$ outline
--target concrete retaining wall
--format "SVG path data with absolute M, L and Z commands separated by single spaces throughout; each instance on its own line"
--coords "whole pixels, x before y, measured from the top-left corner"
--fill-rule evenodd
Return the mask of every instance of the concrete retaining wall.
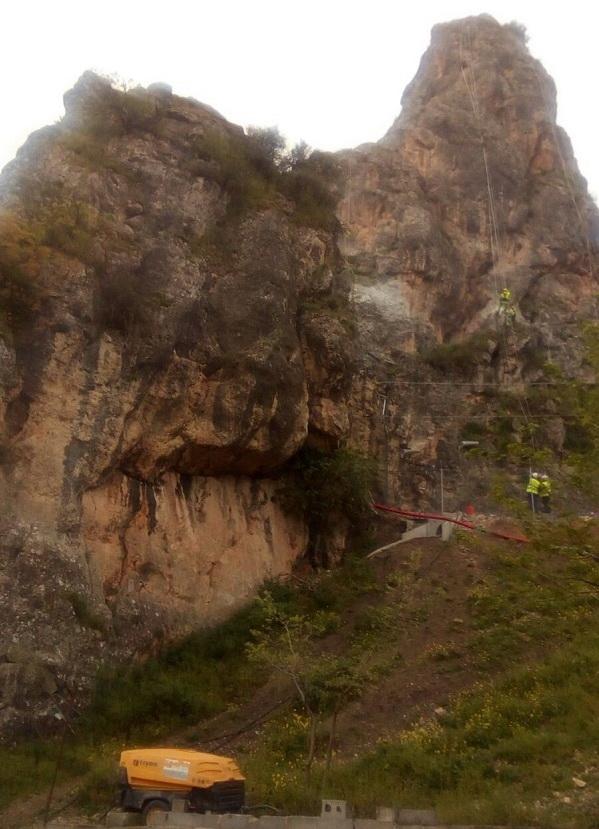
M 451 826 L 437 823 L 434 810 L 407 810 L 401 809 L 392 811 L 394 820 L 356 819 L 337 819 L 329 817 L 293 816 L 266 816 L 258 818 L 248 815 L 195 814 L 170 812 L 155 816 L 155 824 L 173 829 L 428 829 L 433 826 L 437 829 L 503 829 L 499 827 L 491 827 L 479 825 L 459 826 Z M 106 825 L 112 827 L 141 826 L 141 816 L 137 815 L 114 812 L 107 816 Z
M 371 819 L 350 819 L 338 821 L 327 818 L 313 817 L 315 818 L 273 817 L 268 819 L 268 824 L 264 823 L 265 818 L 255 819 L 250 818 L 247 826 L 253 829 L 282 829 L 332 829 L 333 824 L 338 829 L 383 829 L 391 827 L 406 829 L 429 829 L 430 824 L 401 824 Z M 204 827 L 204 829 L 217 829 L 228 825 L 221 823 L 197 823 L 198 816 L 166 814 L 163 825 L 173 829 L 190 829 L 190 827 Z M 457 825 L 435 824 L 436 829 L 502 829 L 502 827 L 492 827 L 480 825 Z M 181 818 L 194 818 L 195 822 L 189 821 L 183 822 Z

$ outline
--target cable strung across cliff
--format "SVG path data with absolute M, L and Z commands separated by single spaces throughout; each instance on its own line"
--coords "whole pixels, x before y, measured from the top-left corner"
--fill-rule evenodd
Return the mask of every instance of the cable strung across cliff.
M 529 539 L 522 535 L 517 535 L 483 528 L 463 519 L 451 518 L 444 514 L 434 513 L 427 513 L 404 510 L 394 506 L 376 503 L 372 503 L 373 508 L 380 511 L 389 512 L 411 520 L 436 520 L 454 524 L 473 531 L 476 531 L 506 540 L 522 543 L 528 543 Z

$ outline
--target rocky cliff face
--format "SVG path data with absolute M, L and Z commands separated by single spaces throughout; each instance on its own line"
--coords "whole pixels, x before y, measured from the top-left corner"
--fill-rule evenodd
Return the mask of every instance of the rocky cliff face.
M 33 135 L 0 179 L 1 356 L 0 401 L 2 523 L 0 570 L 0 720 L 6 729 L 52 717 L 55 704 L 80 699 L 100 660 L 147 652 L 163 640 L 222 617 L 250 596 L 265 578 L 286 573 L 309 542 L 304 524 L 284 511 L 277 496 L 288 460 L 307 442 L 331 448 L 346 440 L 379 460 L 383 494 L 417 506 L 433 498 L 433 462 L 456 463 L 459 430 L 474 409 L 492 409 L 484 383 L 520 383 L 540 377 L 547 359 L 571 375 L 585 376 L 580 323 L 596 314 L 598 219 L 564 133 L 556 126 L 554 84 L 528 52 L 518 30 L 484 17 L 435 27 L 430 48 L 403 99 L 401 115 L 381 141 L 337 156 L 345 174 L 338 211 L 345 233 L 300 209 L 301 198 L 279 190 L 243 133 L 206 106 L 175 97 L 164 86 L 124 93 L 89 73 L 65 97 L 65 121 Z M 468 359 L 458 383 L 454 371 L 444 378 L 429 354 L 457 341 Z M 507 284 L 513 292 L 517 319 L 509 332 L 497 314 L 497 292 Z
M 347 289 L 333 232 L 307 225 L 250 156 L 244 133 L 201 104 L 176 98 L 164 89 L 122 93 L 89 73 L 65 97 L 65 121 L 32 136 L 2 177 L 0 231 L 3 285 L 1 430 L 3 511 L 0 664 L 4 720 L 12 722 L 25 697 L 53 705 L 47 688 L 71 688 L 89 678 L 103 653 L 126 655 L 147 650 L 156 642 L 220 618 L 247 599 L 266 578 L 286 573 L 307 544 L 304 524 L 284 513 L 277 499 L 280 469 L 311 435 L 319 444 L 334 446 L 348 431 L 347 397 L 353 346 L 341 321 L 326 306 L 347 304 Z
M 459 431 L 474 412 L 496 412 L 495 402 L 481 393 L 499 383 L 516 390 L 544 379 L 543 366 L 548 362 L 567 376 L 589 377 L 582 341 L 582 324 L 597 317 L 599 215 L 576 164 L 568 137 L 556 124 L 556 96 L 553 81 L 527 50 L 522 31 L 515 25 L 502 26 L 487 15 L 437 26 L 415 77 L 404 93 L 401 114 L 381 141 L 343 154 L 348 184 L 339 211 L 347 231 L 342 248 L 356 275 L 353 296 L 360 333 L 361 363 L 354 382 L 353 441 L 381 458 L 382 482 L 390 497 L 429 505 L 439 478 L 434 463 L 458 470 Z M 510 328 L 498 314 L 498 293 L 504 287 L 511 289 L 516 317 Z M 564 423 L 544 421 L 554 443 L 563 439 Z M 450 343 L 461 343 L 461 362 L 452 373 Z

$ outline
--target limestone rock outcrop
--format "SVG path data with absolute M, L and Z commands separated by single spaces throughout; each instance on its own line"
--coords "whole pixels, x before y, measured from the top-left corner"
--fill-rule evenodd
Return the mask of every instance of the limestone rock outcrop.
M 0 613 L 0 659 L 12 667 L 11 646 L 21 642 L 43 667 L 54 670 L 61 689 L 89 682 L 102 655 L 123 656 L 146 652 L 157 642 L 219 619 L 253 595 L 266 578 L 286 574 L 307 546 L 304 524 L 283 512 L 277 497 L 283 465 L 312 435 L 319 445 L 336 446 L 348 431 L 347 401 L 353 347 L 344 325 L 327 307 L 347 305 L 348 289 L 333 232 L 302 222 L 291 201 L 252 165 L 244 133 L 198 102 L 177 98 L 161 87 L 124 93 L 88 72 L 65 97 L 66 115 L 62 123 L 34 134 L 3 173 L 0 185 L 0 264 L 2 268 L 1 384 L 2 511 Z M 19 720 L 18 668 L 7 667 L 0 721 Z
M 381 141 L 343 153 L 347 184 L 339 210 L 346 232 L 341 247 L 354 273 L 353 302 L 358 323 L 360 363 L 354 385 L 352 440 L 381 459 L 381 479 L 389 496 L 413 504 L 438 503 L 436 464 L 458 467 L 459 430 L 475 410 L 479 414 L 490 407 L 481 392 L 497 383 L 516 388 L 543 379 L 542 364 L 551 363 L 567 377 L 592 377 L 585 363 L 583 324 L 597 318 L 599 214 L 578 169 L 568 137 L 556 123 L 556 91 L 552 79 L 527 50 L 524 32 L 515 23 L 504 26 L 485 15 L 433 27 L 431 43 L 403 96 L 401 114 Z M 462 343 L 463 358 L 471 361 L 459 378 L 432 370 L 425 355 L 451 344 Z M 516 316 L 512 328 L 498 315 L 498 294 L 505 286 L 511 289 Z
M 224 617 L 254 593 L 265 579 L 288 573 L 310 541 L 303 521 L 285 511 L 280 494 L 289 461 L 306 443 L 330 449 L 346 442 L 379 461 L 381 496 L 416 507 L 437 504 L 437 466 L 444 464 L 448 482 L 462 474 L 463 496 L 481 487 L 472 470 L 460 473 L 459 438 L 466 420 L 495 411 L 494 386 L 515 387 L 542 379 L 545 362 L 569 377 L 591 377 L 584 358 L 583 325 L 597 316 L 599 219 L 564 132 L 556 124 L 555 85 L 527 50 L 521 30 L 484 16 L 436 26 L 416 76 L 403 95 L 401 115 L 379 142 L 336 154 L 343 178 L 320 183 L 320 196 L 280 189 L 247 135 L 204 104 L 176 97 L 165 84 L 122 92 L 88 72 L 65 97 L 65 120 L 32 135 L 0 180 L 0 730 L 51 723 L 57 706 L 77 705 L 84 699 L 100 662 L 146 655 L 166 640 Z M 509 329 L 497 311 L 499 289 L 512 290 L 516 317 Z M 564 422 L 548 408 L 544 424 L 547 442 L 564 443 Z M 337 220 L 326 211 L 338 196 Z

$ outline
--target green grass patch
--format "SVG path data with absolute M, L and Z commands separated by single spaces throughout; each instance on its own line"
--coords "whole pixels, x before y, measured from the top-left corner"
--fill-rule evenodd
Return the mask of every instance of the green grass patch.
M 120 750 L 135 744 L 155 744 L 177 729 L 194 724 L 247 700 L 266 679 L 265 670 L 247 658 L 246 649 L 254 630 L 259 630 L 264 623 L 261 603 L 255 600 L 227 621 L 211 630 L 195 633 L 176 645 L 166 648 L 158 656 L 136 665 L 125 665 L 100 672 L 91 704 L 79 721 L 74 723 L 75 735 L 68 734 L 58 780 L 83 778 L 80 800 L 83 807 L 92 811 L 108 807 L 117 777 L 116 766 Z M 359 597 L 377 589 L 372 570 L 364 560 L 350 557 L 343 566 L 329 573 L 307 575 L 297 582 L 273 582 L 266 586 L 277 607 L 287 615 L 325 614 L 333 629 L 338 619 Z M 49 788 L 60 749 L 58 739 L 36 740 L 31 739 L 9 746 L 0 746 L 0 809 L 17 797 Z M 70 598 L 81 624 L 90 624 L 89 610 L 74 593 Z
M 531 528 L 532 544 L 514 546 L 506 550 L 486 544 L 489 565 L 487 573 L 470 591 L 469 601 L 476 632 L 470 646 L 472 658 L 483 669 L 507 666 L 519 655 L 536 648 L 553 648 L 596 620 L 599 603 L 599 567 L 591 552 L 595 545 L 593 527 L 589 525 L 574 526 L 565 522 L 556 525 Z M 464 545 L 481 546 L 481 541 L 470 538 L 462 540 Z
M 251 635 L 250 631 L 260 625 L 260 607 L 253 603 L 213 630 L 193 634 L 177 645 L 170 647 L 157 656 L 135 666 L 104 670 L 98 678 L 95 695 L 81 723 L 82 732 L 101 742 L 107 736 L 122 737 L 127 740 L 146 741 L 155 739 L 184 725 L 210 717 L 250 696 L 264 677 L 245 657 L 244 649 Z
M 406 808 L 436 807 L 443 820 L 466 823 L 526 823 L 591 827 L 598 825 L 585 800 L 572 782 L 572 775 L 583 776 L 590 787 L 597 778 L 599 735 L 599 700 L 596 690 L 599 673 L 599 633 L 576 636 L 542 664 L 514 670 L 502 680 L 458 697 L 441 721 L 429 721 L 380 744 L 359 759 L 334 766 L 327 775 L 321 762 L 308 778 L 301 767 L 301 747 L 306 723 L 288 716 L 269 727 L 258 750 L 244 757 L 244 767 L 248 773 L 250 797 L 256 802 L 269 802 L 287 812 L 317 812 L 320 795 L 349 799 L 359 815 L 372 816 L 377 805 L 394 805 Z M 565 806 L 561 796 L 570 796 L 571 803 Z
M 374 814 L 375 805 L 436 806 L 445 821 L 561 824 L 589 828 L 582 791 L 573 791 L 572 776 L 588 780 L 587 792 L 592 792 L 594 763 L 599 769 L 597 724 L 599 649 L 598 579 L 593 526 L 562 524 L 536 528 L 530 546 L 509 546 L 462 534 L 454 541 L 481 561 L 478 580 L 472 587 L 469 600 L 474 630 L 469 641 L 461 639 L 459 648 L 447 642 L 430 646 L 418 660 L 440 676 L 447 666 L 460 665 L 464 659 L 483 677 L 497 676 L 495 684 L 484 682 L 446 706 L 446 714 L 376 745 L 363 746 L 354 760 L 335 758 L 328 773 L 325 768 L 330 727 L 327 710 L 317 720 L 315 760 L 309 775 L 305 770 L 310 725 L 305 713 L 292 705 L 252 736 L 239 759 L 247 776 L 251 803 L 267 802 L 290 813 L 316 813 L 321 795 L 351 799 L 360 815 Z M 66 742 L 60 781 L 81 777 L 81 806 L 94 812 L 108 807 L 116 781 L 116 762 L 123 747 L 164 742 L 170 735 L 248 700 L 268 676 L 264 664 L 248 658 L 248 644 L 258 641 L 252 631 L 268 630 L 263 601 L 253 602 L 221 626 L 191 636 L 144 663 L 101 673 L 91 706 Z M 418 630 L 435 611 L 435 601 L 444 601 L 445 591 L 429 590 L 414 596 L 414 577 L 420 567 L 418 557 L 408 560 L 402 570 L 377 578 L 370 562 L 350 557 L 340 569 L 267 584 L 269 603 L 283 619 L 320 621 L 305 652 L 341 660 L 353 671 L 368 673 L 367 685 L 371 688 L 401 662 L 397 638 Z M 58 750 L 56 740 L 0 749 L 0 803 L 49 786 Z

